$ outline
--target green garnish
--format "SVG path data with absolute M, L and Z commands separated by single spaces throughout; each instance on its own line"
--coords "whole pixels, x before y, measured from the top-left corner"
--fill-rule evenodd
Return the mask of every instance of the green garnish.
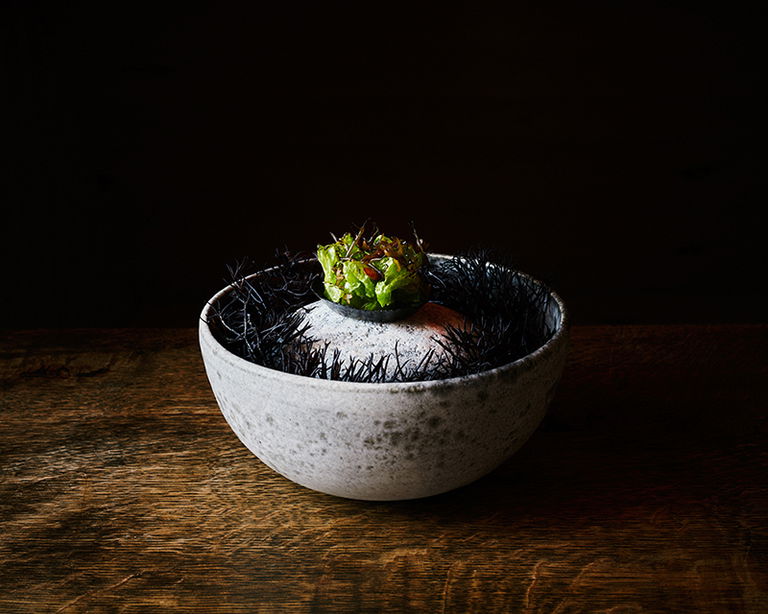
M 317 257 L 322 266 L 324 274 L 324 293 L 326 298 L 334 302 L 364 310 L 394 309 L 417 305 L 425 300 L 429 289 L 419 272 L 426 263 L 427 258 L 419 240 L 412 244 L 397 238 L 390 238 L 380 233 L 369 239 L 363 237 L 364 227 L 354 236 L 348 233 L 335 242 L 327 245 L 318 245 Z

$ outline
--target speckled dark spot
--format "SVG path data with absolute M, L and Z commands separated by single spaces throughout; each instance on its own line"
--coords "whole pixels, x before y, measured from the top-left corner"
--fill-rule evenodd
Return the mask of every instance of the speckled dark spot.
M 366 448 L 370 448 L 374 446 L 375 445 L 375 441 L 372 437 L 368 437 L 363 440 L 363 443 Z
M 325 433 L 324 432 L 320 432 L 318 436 L 319 436 L 319 439 L 324 440 L 328 439 L 327 438 Z
M 374 425 L 378 426 L 379 425 L 381 424 L 381 421 L 377 419 L 375 420 L 374 421 Z
M 346 413 L 342 411 L 338 411 L 337 413 L 336 411 L 336 417 L 340 419 L 344 419 L 347 418 L 347 414 Z
M 388 420 L 383 423 L 383 427 L 386 429 L 391 429 L 395 427 L 397 422 L 392 420 Z
M 272 424 L 274 424 L 274 418 L 269 414 L 268 413 L 265 417 L 266 422 L 271 425 Z
M 409 460 L 413 460 L 415 457 L 415 455 L 411 452 L 406 455 L 406 459 Z
M 397 446 L 399 443 L 403 435 L 403 433 L 399 431 L 393 431 L 389 433 L 389 435 L 390 441 L 393 446 Z
M 444 399 L 439 401 L 439 406 L 444 407 L 449 407 L 450 405 L 450 401 L 446 399 Z
M 442 420 L 442 418 L 438 416 L 431 416 L 428 421 L 428 425 L 432 428 L 436 428 L 441 424 Z
M 430 389 L 433 395 L 438 396 L 444 396 L 451 395 L 454 389 L 450 386 L 434 386 Z

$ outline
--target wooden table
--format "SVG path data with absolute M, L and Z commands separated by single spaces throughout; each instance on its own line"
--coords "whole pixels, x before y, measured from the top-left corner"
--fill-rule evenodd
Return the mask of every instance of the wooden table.
M 768 458 L 766 451 L 768 326 L 625 326 L 574 328 L 569 363 L 549 417 L 523 450 L 491 475 L 463 489 L 426 500 L 392 503 L 345 501 L 304 489 L 273 473 L 243 447 L 221 417 L 205 377 L 193 330 L 104 330 L 5 332 L 0 347 L 0 612 L 233 612 L 486 611 L 539 613 L 768 612 Z

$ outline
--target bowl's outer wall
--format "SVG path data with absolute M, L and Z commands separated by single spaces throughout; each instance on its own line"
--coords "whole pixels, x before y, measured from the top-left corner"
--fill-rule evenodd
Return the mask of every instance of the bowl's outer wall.
M 302 485 L 329 494 L 356 499 L 383 500 L 407 499 L 434 495 L 470 483 L 491 471 L 522 446 L 539 424 L 552 397 L 564 363 L 567 340 L 564 334 L 541 355 L 492 372 L 486 377 L 462 378 L 436 386 L 402 386 L 382 384 L 361 385 L 359 389 L 323 387 L 324 381 L 294 376 L 286 378 L 265 376 L 248 368 L 249 364 L 229 353 L 201 330 L 201 347 L 207 374 L 224 417 L 245 446 L 273 470 Z M 304 378 L 314 385 L 301 385 Z
M 233 355 L 216 341 L 204 321 L 200 321 L 200 344 L 206 372 L 224 417 L 245 446 L 269 467 L 298 484 L 332 495 L 364 500 L 397 500 L 423 497 L 445 492 L 474 481 L 494 469 L 524 444 L 542 420 L 564 367 L 568 338 L 568 322 L 561 322 L 561 330 L 544 347 L 519 361 L 481 374 L 435 382 L 395 384 L 358 384 L 330 381 L 287 374 L 261 367 Z

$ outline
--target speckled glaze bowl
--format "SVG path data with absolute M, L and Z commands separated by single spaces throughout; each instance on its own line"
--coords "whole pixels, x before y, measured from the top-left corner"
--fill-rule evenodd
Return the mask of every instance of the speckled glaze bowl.
M 211 299 L 201 314 L 199 332 L 201 349 L 207 375 L 223 415 L 243 444 L 270 468 L 298 484 L 330 495 L 363 500 L 402 500 L 436 495 L 471 483 L 494 469 L 522 446 L 541 422 L 561 374 L 565 359 L 569 326 L 565 306 L 555 293 L 547 317 L 557 330 L 551 339 L 539 349 L 515 362 L 475 375 L 435 381 L 377 384 L 339 382 L 294 375 L 259 366 L 230 353 L 214 338 L 206 322 L 211 304 L 230 290 L 225 288 Z

